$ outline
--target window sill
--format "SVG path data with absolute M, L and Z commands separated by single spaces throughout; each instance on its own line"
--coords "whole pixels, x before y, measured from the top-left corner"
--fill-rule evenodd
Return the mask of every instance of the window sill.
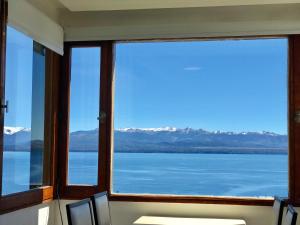
M 206 204 L 218 204 L 239 205 L 243 205 L 266 206 L 273 206 L 273 197 L 268 198 L 242 197 L 221 197 L 199 196 L 185 196 L 163 195 L 139 195 L 129 194 L 131 195 L 125 194 L 110 194 L 109 199 L 111 201 L 118 201 L 141 202 L 152 202 L 175 203 L 183 203 Z
M 103 187 L 102 189 L 98 186 L 93 186 L 85 185 L 87 186 L 79 185 L 69 185 L 67 186 L 61 186 L 60 193 L 60 198 L 64 199 L 73 200 L 78 200 L 86 198 L 88 198 L 92 195 L 99 192 L 103 191 Z
M 53 187 L 51 186 L 45 186 L 43 187 L 34 189 L 23 192 L 11 194 L 10 195 L 2 196 L 0 199 L 0 215 L 6 213 L 14 211 L 39 204 L 49 201 L 53 199 Z

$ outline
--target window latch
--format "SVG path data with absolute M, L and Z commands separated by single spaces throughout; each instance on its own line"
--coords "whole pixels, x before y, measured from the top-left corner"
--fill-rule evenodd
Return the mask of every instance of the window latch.
M 8 113 L 8 106 L 9 102 L 6 100 L 5 104 L 1 104 L 1 109 L 5 109 L 5 112 Z
M 295 111 L 294 120 L 296 123 L 300 123 L 300 111 L 297 111 L 296 113 Z
M 96 118 L 101 121 L 100 122 L 100 123 L 104 123 L 106 118 L 106 113 L 102 111 L 100 112 L 100 116 Z

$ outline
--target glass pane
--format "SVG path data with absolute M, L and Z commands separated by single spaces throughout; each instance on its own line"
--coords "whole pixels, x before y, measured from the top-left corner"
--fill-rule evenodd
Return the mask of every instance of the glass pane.
M 70 111 L 70 123 L 69 154 L 68 183 L 73 184 L 96 185 L 98 180 L 98 155 L 99 129 L 99 123 L 98 119 L 99 113 L 100 77 L 100 57 L 101 52 L 99 47 L 94 47 L 90 48 L 72 48 L 71 71 Z
M 113 191 L 119 193 L 232 196 L 288 196 L 287 125 L 287 39 L 257 39 L 255 40 L 233 40 L 177 42 L 119 43 L 116 48 L 116 71 L 115 90 Z
M 45 176 L 43 172 L 44 134 L 45 76 L 45 48 L 28 37 L 12 28 L 8 26 L 7 35 L 7 43 L 5 93 L 6 100 L 8 101 L 8 108 L 5 114 L 4 129 L 4 152 L 2 194 L 5 195 L 28 190 L 45 184 L 44 180 Z

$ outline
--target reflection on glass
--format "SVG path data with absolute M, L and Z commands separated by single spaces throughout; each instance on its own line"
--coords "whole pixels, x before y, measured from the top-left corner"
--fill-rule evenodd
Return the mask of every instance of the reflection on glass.
M 70 109 L 69 159 L 68 166 L 68 184 L 74 184 L 93 185 L 97 184 L 98 178 L 98 155 L 99 127 L 99 123 L 98 119 L 99 113 L 100 78 L 100 47 L 93 47 L 89 48 L 72 48 L 71 73 Z
M 45 48 L 28 37 L 12 28 L 8 26 L 7 35 L 7 43 L 5 91 L 5 97 L 8 102 L 8 108 L 5 114 L 4 129 L 4 152 L 3 171 L 2 194 L 4 195 L 24 191 L 44 185 L 43 163 L 44 141 L 44 121 L 45 77 Z
M 254 40 L 198 41 L 173 42 L 119 43 L 116 47 L 116 63 L 114 119 L 114 150 L 113 191 L 119 193 L 232 196 L 287 196 L 288 178 L 287 150 L 288 146 L 287 129 L 287 39 L 258 39 Z

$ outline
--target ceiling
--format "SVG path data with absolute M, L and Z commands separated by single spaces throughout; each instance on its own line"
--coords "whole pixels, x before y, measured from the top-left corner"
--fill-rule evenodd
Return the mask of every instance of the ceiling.
M 61 2 L 65 7 L 71 11 L 97 11 L 120 10 L 148 9 L 177 8 L 205 7 L 224 6 L 231 6 L 254 5 L 277 4 L 281 4 L 300 3 L 300 0 L 55 0 Z

